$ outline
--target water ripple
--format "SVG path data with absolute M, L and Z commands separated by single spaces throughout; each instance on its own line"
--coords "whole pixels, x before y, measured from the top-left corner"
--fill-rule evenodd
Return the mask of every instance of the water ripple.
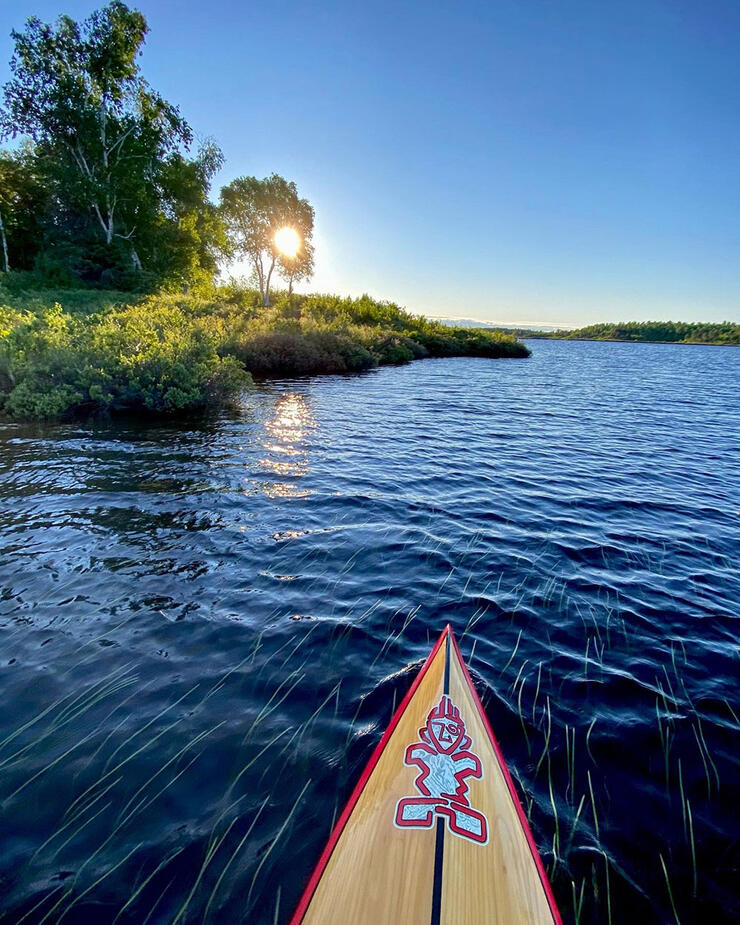
M 152 922 L 226 920 L 245 913 L 255 922 L 286 921 L 342 803 L 439 630 L 452 623 L 517 781 L 566 920 L 573 920 L 573 896 L 584 890 L 583 921 L 618 921 L 673 922 L 662 857 L 682 921 L 734 921 L 733 806 L 738 805 L 736 685 L 740 607 L 740 350 L 701 347 L 535 342 L 531 361 L 435 360 L 361 375 L 274 382 L 246 395 L 242 410 L 193 423 L 124 419 L 87 425 L 0 425 L 0 728 L 2 909 L 11 921 L 69 920 Z

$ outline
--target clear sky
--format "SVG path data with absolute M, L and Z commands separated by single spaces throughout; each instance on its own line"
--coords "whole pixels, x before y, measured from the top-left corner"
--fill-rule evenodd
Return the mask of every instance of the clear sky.
M 218 185 L 240 175 L 283 174 L 316 208 L 317 271 L 310 289 L 360 295 L 364 291 L 431 315 L 510 322 L 580 324 L 604 320 L 663 319 L 740 321 L 740 4 L 735 0 L 510 0 L 380 3 L 215 0 L 129 0 L 145 13 L 151 29 L 140 65 L 147 80 L 182 110 L 198 135 L 215 137 L 227 157 Z M 24 0 L 11 6 L 3 0 L 0 81 L 7 79 L 11 44 L 8 32 L 34 13 L 49 21 L 63 11 L 81 19 L 100 3 L 69 0 Z

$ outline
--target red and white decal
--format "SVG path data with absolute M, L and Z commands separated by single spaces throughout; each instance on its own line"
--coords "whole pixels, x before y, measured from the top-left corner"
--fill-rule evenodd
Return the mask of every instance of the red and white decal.
M 436 816 L 446 819 L 449 832 L 484 845 L 488 838 L 488 825 L 484 814 L 471 807 L 467 794 L 469 789 L 467 778 L 483 779 L 483 770 L 480 758 L 470 750 L 471 739 L 466 733 L 465 724 L 459 710 L 448 695 L 444 695 L 428 715 L 426 725 L 419 730 L 419 741 L 408 746 L 405 751 L 404 764 L 420 769 L 414 785 L 421 796 L 403 797 L 397 804 L 394 822 L 397 826 L 405 828 L 432 828 Z

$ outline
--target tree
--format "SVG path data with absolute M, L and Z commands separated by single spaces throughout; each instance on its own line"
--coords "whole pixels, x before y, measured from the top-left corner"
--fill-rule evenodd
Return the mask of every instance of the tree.
M 223 154 L 214 142 L 208 141 L 201 145 L 195 158 L 188 158 L 176 152 L 163 165 L 159 181 L 159 200 L 149 204 L 151 214 L 142 224 L 139 241 L 142 252 L 148 255 L 149 266 L 160 280 L 174 284 L 206 282 L 212 280 L 218 268 L 218 261 L 225 246 L 225 235 L 219 209 L 207 198 L 212 178 L 223 164 Z
M 292 295 L 294 283 L 311 278 L 314 271 L 314 248 L 312 242 L 302 239 L 297 252 L 294 256 L 279 254 L 277 265 L 279 274 L 289 283 L 288 295 Z
M 137 60 L 148 30 L 144 15 L 115 0 L 80 23 L 62 15 L 53 26 L 31 17 L 22 32 L 12 31 L 15 49 L 11 63 L 12 77 L 4 88 L 4 106 L 0 111 L 0 137 L 30 136 L 48 170 L 48 182 L 57 203 L 56 228 L 62 231 L 74 229 L 74 238 L 84 237 L 85 226 L 113 253 L 125 248 L 132 268 L 142 270 L 142 255 L 156 265 L 157 233 L 164 225 L 171 234 L 183 224 L 198 225 L 191 213 L 195 201 L 206 215 L 208 183 L 220 158 L 210 148 L 206 155 L 191 162 L 181 153 L 191 145 L 192 131 L 177 109 L 153 90 L 141 76 Z
M 265 306 L 270 305 L 270 285 L 275 268 L 289 279 L 304 278 L 312 272 L 313 250 L 311 242 L 315 212 L 308 201 L 299 197 L 296 185 L 275 174 L 261 180 L 254 177 L 239 177 L 223 188 L 220 197 L 220 211 L 224 221 L 227 243 L 225 252 L 229 258 L 241 257 L 249 260 Z M 302 242 L 298 254 L 303 256 L 291 264 L 287 258 L 282 257 L 274 239 L 277 231 L 286 226 L 294 229 Z
M 47 196 L 32 148 L 26 144 L 16 151 L 0 151 L 0 269 L 7 272 L 11 269 L 30 269 L 42 243 L 43 238 L 42 219 L 47 207 Z

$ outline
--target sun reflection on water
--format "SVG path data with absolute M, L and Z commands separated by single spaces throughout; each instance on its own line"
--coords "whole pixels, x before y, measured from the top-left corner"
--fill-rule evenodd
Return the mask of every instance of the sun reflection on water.
M 317 426 L 305 397 L 295 393 L 288 393 L 281 396 L 276 403 L 273 416 L 265 424 L 266 438 L 263 443 L 263 447 L 267 454 L 260 459 L 260 466 L 266 472 L 277 476 L 281 479 L 292 480 L 306 476 L 309 471 L 309 453 L 304 441 Z M 261 483 L 260 490 L 270 498 L 305 498 L 311 493 L 309 489 L 297 485 L 292 481 L 269 481 Z

